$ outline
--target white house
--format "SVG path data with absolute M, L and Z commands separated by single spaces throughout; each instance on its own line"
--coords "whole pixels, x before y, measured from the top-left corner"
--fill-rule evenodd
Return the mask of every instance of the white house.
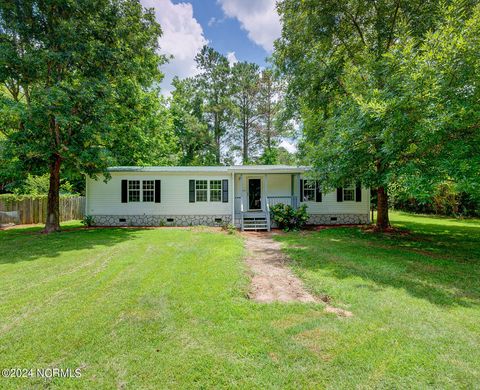
M 352 184 L 328 193 L 323 193 L 317 183 L 308 177 L 308 167 L 276 166 L 269 166 L 128 167 L 113 167 L 108 169 L 112 179 L 106 182 L 101 177 L 97 180 L 87 178 L 86 187 L 86 214 L 92 216 L 96 226 L 158 226 L 221 225 L 231 223 L 245 230 L 262 229 L 271 229 L 270 210 L 271 205 L 282 203 L 297 207 L 302 204 L 308 204 L 309 224 L 322 224 L 369 223 L 370 190 Z

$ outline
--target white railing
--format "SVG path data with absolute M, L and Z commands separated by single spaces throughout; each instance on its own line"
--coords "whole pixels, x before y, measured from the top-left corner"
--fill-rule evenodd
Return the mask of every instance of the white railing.
M 283 204 L 288 205 L 294 207 L 296 207 L 296 197 L 294 196 L 268 196 L 267 199 L 267 203 L 270 207 L 275 205 L 278 204 Z

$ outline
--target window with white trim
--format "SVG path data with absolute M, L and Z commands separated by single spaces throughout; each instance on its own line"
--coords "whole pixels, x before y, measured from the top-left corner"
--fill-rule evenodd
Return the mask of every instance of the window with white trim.
M 154 200 L 154 180 L 145 180 L 143 181 L 142 194 L 142 198 L 143 202 L 153 202 Z
M 316 181 L 314 180 L 304 180 L 303 185 L 303 202 L 314 201 L 316 200 Z
M 213 202 L 220 202 L 222 197 L 222 181 L 220 180 L 210 180 L 210 201 Z
M 354 186 L 350 183 L 343 188 L 343 200 L 346 201 L 355 201 L 355 190 Z
M 195 196 L 196 202 L 207 202 L 208 200 L 208 181 L 206 180 L 196 180 L 195 183 Z
M 129 180 L 128 183 L 128 201 L 131 202 L 140 202 L 140 180 Z

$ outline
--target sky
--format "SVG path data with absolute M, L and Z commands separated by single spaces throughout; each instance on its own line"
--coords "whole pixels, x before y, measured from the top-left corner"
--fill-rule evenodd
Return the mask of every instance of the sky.
M 174 76 L 182 78 L 192 76 L 197 73 L 194 60 L 195 55 L 199 52 L 203 45 L 209 45 L 227 57 L 231 63 L 238 61 L 245 61 L 254 62 L 262 66 L 266 65 L 265 59 L 272 53 L 274 40 L 280 36 L 281 29 L 278 15 L 275 9 L 275 0 L 140 0 L 146 8 L 154 8 L 156 19 L 160 24 L 163 30 L 163 35 L 160 39 L 160 52 L 173 57 L 168 64 L 163 67 L 165 78 L 162 84 L 162 89 L 167 94 L 172 89 L 170 84 Z
M 172 89 L 171 82 L 174 76 L 182 78 L 193 76 L 198 73 L 194 60 L 195 56 L 204 45 L 208 45 L 226 56 L 231 64 L 240 61 L 256 62 L 261 68 L 267 65 L 266 60 L 271 54 L 273 50 L 273 42 L 281 35 L 281 25 L 275 6 L 275 0 L 140 0 L 145 8 L 154 8 L 156 19 L 162 27 L 163 34 L 159 42 L 161 53 L 173 57 L 161 68 L 165 76 L 161 86 L 164 94 L 168 96 Z M 296 144 L 291 140 L 284 139 L 280 145 L 293 153 L 296 149 Z

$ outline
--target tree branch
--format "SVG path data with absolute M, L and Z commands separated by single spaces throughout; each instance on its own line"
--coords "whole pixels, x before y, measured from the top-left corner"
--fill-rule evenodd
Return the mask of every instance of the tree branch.
M 394 31 L 396 23 L 398 13 L 400 5 L 400 0 L 398 0 L 396 4 L 396 6 L 392 23 L 388 40 L 387 41 L 386 51 L 388 51 L 392 43 L 393 39 Z

